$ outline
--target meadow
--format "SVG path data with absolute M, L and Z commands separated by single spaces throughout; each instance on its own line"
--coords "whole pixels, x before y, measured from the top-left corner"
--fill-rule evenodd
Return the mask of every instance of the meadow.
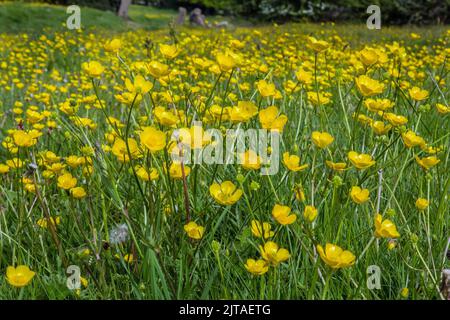
M 364 20 L 361 25 L 301 24 L 238 26 L 229 30 L 166 26 L 174 12 L 144 12 L 133 6 L 134 22 L 129 25 L 104 12 L 98 26 L 94 9 L 82 9 L 82 30 L 69 30 L 63 26 L 67 16 L 61 7 L 43 6 L 60 13 L 33 23 L 9 3 L 0 5 L 0 193 L 0 299 L 446 299 L 441 287 L 442 271 L 449 268 L 450 156 L 449 56 L 450 27 L 384 27 L 380 30 L 367 30 Z M 210 133 L 227 134 L 236 129 L 263 129 L 279 137 L 279 146 L 270 141 L 263 151 L 245 146 L 245 152 L 234 151 L 234 164 L 201 163 L 172 157 L 191 150 L 218 153 L 222 145 Z M 272 175 L 260 174 L 274 156 L 279 156 L 279 171 Z M 195 131 L 203 134 L 199 141 L 194 139 Z

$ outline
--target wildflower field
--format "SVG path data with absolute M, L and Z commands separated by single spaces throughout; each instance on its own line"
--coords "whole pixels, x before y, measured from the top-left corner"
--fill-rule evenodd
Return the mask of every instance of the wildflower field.
M 441 282 L 443 269 L 448 268 L 450 168 L 449 28 L 385 28 L 369 31 L 364 25 L 292 24 L 227 29 L 165 28 L 157 31 L 133 30 L 117 32 L 92 29 L 49 31 L 41 33 L 0 33 L 0 299 L 442 299 Z M 255 148 L 250 135 L 242 148 L 227 153 L 235 160 L 224 164 L 228 138 L 253 129 L 269 133 L 265 148 Z

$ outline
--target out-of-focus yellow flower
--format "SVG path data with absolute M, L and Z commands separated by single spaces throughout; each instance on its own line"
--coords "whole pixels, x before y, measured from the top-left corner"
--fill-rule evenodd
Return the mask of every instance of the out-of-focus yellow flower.
M 406 299 L 407 297 L 408 299 L 409 293 L 409 289 L 406 287 L 402 288 L 402 289 L 400 293 L 401 296 Z
M 347 164 L 343 162 L 337 162 L 337 163 L 327 160 L 326 161 L 326 165 L 330 168 L 336 171 L 341 172 L 339 171 L 344 171 L 346 168 Z
M 396 238 L 400 237 L 400 234 L 399 234 L 395 225 L 393 222 L 387 219 L 383 220 L 381 214 L 376 214 L 375 219 L 375 236 L 378 238 Z
M 115 39 L 112 40 L 107 42 L 104 46 L 105 51 L 110 52 L 118 52 L 122 45 L 122 43 L 120 39 L 115 38 Z
M 304 210 L 303 212 L 303 216 L 308 222 L 312 222 L 317 218 L 318 212 L 317 208 L 311 205 L 307 205 Z
M 89 61 L 91 62 L 86 62 L 82 63 L 82 67 L 83 71 L 89 75 L 91 77 L 98 77 L 103 73 L 105 69 L 99 62 L 95 61 Z
M 210 187 L 210 194 L 219 204 L 224 205 L 231 205 L 237 202 L 243 194 L 242 190 L 237 188 L 231 181 L 225 181 L 220 184 L 214 182 Z
M 161 44 L 159 46 L 160 51 L 165 58 L 169 59 L 173 59 L 180 53 L 175 45 L 171 45 Z
M 382 121 L 375 121 L 370 124 L 370 125 L 374 132 L 378 135 L 384 135 L 388 133 L 391 130 L 392 126 L 393 125 L 387 124 L 386 124 Z
M 239 155 L 239 157 L 240 163 L 244 169 L 249 170 L 256 170 L 260 169 L 261 165 L 261 159 L 257 154 L 257 153 L 252 150 L 247 150 L 247 151 Z
M 137 75 L 134 79 L 133 83 L 128 79 L 125 80 L 125 85 L 128 91 L 129 91 L 135 94 L 145 94 L 149 92 L 153 87 L 153 84 L 150 82 L 145 80 L 145 78 L 140 75 Z
M 329 145 L 334 141 L 334 137 L 327 132 L 322 132 L 314 131 L 312 134 L 312 140 L 314 144 L 318 147 L 322 149 L 327 147 Z
M 22 130 L 18 130 L 13 133 L 13 139 L 15 144 L 19 147 L 30 147 L 36 144 L 37 141 L 36 140 L 32 135 Z
M 378 62 L 379 56 L 376 50 L 372 48 L 367 48 L 368 47 L 365 48 L 359 52 L 359 56 L 362 63 L 366 66 L 370 66 Z
M 263 237 L 264 239 L 268 239 L 274 235 L 274 231 L 271 231 L 271 226 L 268 222 L 264 222 L 262 223 L 256 220 L 252 220 L 251 223 L 251 231 L 254 236 L 259 238 Z
M 425 210 L 429 205 L 429 203 L 427 199 L 422 198 L 418 198 L 415 203 L 416 208 L 420 210 Z
M 272 83 L 268 83 L 268 82 L 264 80 L 260 80 L 256 82 L 256 84 L 257 88 L 262 97 L 270 97 L 275 95 L 276 93 L 276 88 L 274 84 Z
M 317 245 L 317 250 L 322 260 L 329 266 L 334 269 L 344 268 L 351 266 L 355 263 L 355 255 L 351 252 L 347 250 L 344 250 L 340 247 L 334 244 L 328 243 L 325 246 L 325 250 L 321 245 Z
M 358 186 L 354 186 L 351 188 L 350 195 L 352 199 L 355 203 L 360 204 L 364 203 L 369 200 L 369 190 L 367 189 L 363 189 Z
M 350 151 L 348 154 L 348 157 L 350 161 L 356 168 L 361 169 L 365 169 L 370 167 L 374 165 L 376 163 L 375 162 L 370 155 L 366 154 L 360 154 L 354 151 Z
M 161 150 L 163 150 L 166 145 L 166 137 L 165 133 L 159 130 L 152 127 L 145 127 L 139 136 L 140 136 L 140 140 L 143 145 L 151 152 L 157 152 Z
M 308 164 L 306 164 L 300 165 L 300 157 L 296 155 L 290 155 L 289 152 L 285 152 L 284 154 L 283 152 L 283 163 L 286 167 L 288 170 L 296 172 L 299 171 L 301 171 L 307 168 L 308 166 Z
M 268 263 L 264 260 L 261 259 L 257 260 L 251 259 L 247 259 L 245 266 L 246 270 L 251 273 L 257 275 L 262 275 L 266 273 L 268 271 L 269 267 Z
M 417 163 L 423 168 L 426 170 L 427 170 L 438 164 L 441 161 L 435 156 L 430 156 L 422 158 L 419 158 L 417 155 L 415 158 Z
M 302 187 L 297 187 L 295 190 L 295 196 L 298 201 L 303 202 L 306 200 L 306 197 Z
M 152 169 L 148 170 L 142 166 L 139 165 L 135 167 L 135 169 L 136 175 L 141 179 L 145 181 L 155 180 L 159 178 L 159 176 L 158 171 L 154 168 L 150 168 Z
M 421 137 L 417 135 L 414 131 L 408 130 L 407 132 L 403 133 L 402 134 L 402 139 L 404 143 L 407 148 L 411 148 L 417 146 L 421 146 L 426 144 L 425 140 Z
M 275 266 L 282 262 L 286 261 L 290 258 L 290 254 L 288 250 L 283 248 L 279 248 L 279 247 L 275 242 L 269 241 L 264 244 L 264 246 L 260 246 L 260 251 L 262 258 L 272 265 L 273 266 Z
M 450 113 L 450 107 L 443 105 L 444 104 L 437 103 L 436 106 L 436 111 L 437 109 L 438 113 L 445 114 Z
M 184 168 L 184 176 L 187 177 L 190 173 L 191 170 L 189 166 L 183 165 L 183 167 L 182 167 L 181 163 L 174 162 L 170 165 L 169 169 L 169 173 L 171 178 L 176 179 L 182 179 L 183 177 L 183 170 Z
M 384 119 L 388 121 L 391 125 L 396 126 L 400 126 L 405 125 L 408 121 L 408 119 L 406 117 L 392 113 L 384 113 L 383 116 Z
M 151 61 L 147 66 L 148 71 L 150 74 L 152 76 L 157 79 L 167 76 L 170 73 L 169 66 L 165 64 L 161 63 L 157 61 Z
M 83 198 L 87 195 L 85 189 L 82 187 L 75 187 L 70 189 L 70 193 L 74 198 L 79 199 Z
M 429 95 L 429 93 L 427 90 L 421 89 L 417 87 L 411 87 L 413 88 L 409 89 L 409 94 L 412 99 L 416 101 L 421 101 L 427 99 Z
M 237 106 L 235 106 L 231 109 L 230 113 L 230 117 L 231 121 L 236 122 L 245 122 L 247 121 L 254 116 L 258 114 L 258 108 L 253 102 L 249 101 L 239 101 Z
M 382 93 L 384 89 L 384 85 L 380 82 L 369 77 L 365 75 L 362 75 L 357 78 L 356 79 L 356 83 L 357 87 L 361 94 L 365 97 L 367 97 L 375 95 Z
M 57 217 L 50 217 L 50 219 L 45 218 L 41 218 L 36 221 L 37 225 L 43 228 L 47 228 L 49 224 L 51 224 L 55 226 L 60 224 L 61 220 L 61 217 L 59 216 L 55 216 Z
M 282 225 L 287 225 L 291 224 L 295 222 L 297 217 L 295 214 L 291 214 L 291 209 L 290 207 L 276 204 L 275 205 L 272 211 L 272 215 L 275 220 Z
M 236 62 L 234 57 L 228 53 L 226 54 L 219 53 L 216 57 L 216 60 L 218 64 L 221 71 L 223 72 L 227 72 L 231 70 L 236 66 Z
M 16 267 L 11 266 L 7 267 L 6 274 L 6 279 L 9 284 L 15 287 L 24 287 L 29 284 L 35 275 L 35 272 L 31 271 L 28 266 L 22 265 L 20 265 Z
M 63 189 L 68 190 L 75 187 L 77 183 L 77 179 L 74 177 L 69 173 L 66 173 L 58 177 L 57 182 L 58 187 L 62 188 Z
M 394 103 L 388 99 L 375 99 L 369 98 L 364 101 L 365 108 L 366 107 L 369 111 L 374 112 L 385 111 L 393 107 Z
M 267 107 L 269 108 L 264 109 L 259 112 L 259 118 L 261 125 L 263 129 L 272 130 L 276 130 L 280 132 L 282 132 L 284 127 L 287 122 L 288 119 L 286 115 L 278 115 L 278 108 L 274 106 Z
M 303 70 L 305 69 L 300 68 L 295 74 L 298 81 L 303 84 L 308 85 L 312 83 L 313 78 L 313 74 L 310 72 Z
M 308 91 L 307 94 L 308 101 L 309 101 L 315 106 L 325 105 L 331 102 L 330 98 L 326 95 L 320 92 Z
M 307 46 L 313 50 L 318 53 L 328 49 L 329 45 L 329 43 L 323 40 L 318 40 L 314 37 L 310 36 L 308 37 L 307 38 Z
M 128 151 L 127 146 L 124 140 L 120 139 L 116 139 L 114 143 L 112 148 L 112 152 L 117 158 L 120 162 L 128 162 L 130 159 Z M 131 156 L 133 159 L 137 158 L 141 156 L 141 152 L 139 150 L 137 142 L 132 138 L 128 138 L 128 147 L 130 151 Z
M 184 229 L 187 234 L 190 238 L 198 240 L 202 238 L 204 233 L 204 227 L 197 224 L 196 222 L 192 221 L 185 225 L 184 224 Z

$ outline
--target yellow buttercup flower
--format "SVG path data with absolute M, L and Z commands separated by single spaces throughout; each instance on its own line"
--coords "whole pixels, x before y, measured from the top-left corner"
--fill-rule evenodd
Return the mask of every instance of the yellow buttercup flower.
M 315 38 L 310 36 L 308 37 L 307 38 L 307 43 L 308 47 L 318 53 L 328 49 L 329 45 L 329 43 L 323 40 L 318 40 Z
M 252 220 L 251 223 L 251 231 L 254 236 L 259 238 L 263 237 L 265 239 L 269 239 L 267 238 L 273 237 L 274 233 L 275 232 L 271 231 L 271 226 L 268 222 L 264 222 L 262 223 L 256 220 Z
M 140 75 L 137 75 L 134 79 L 134 80 L 133 84 L 129 79 L 126 79 L 125 83 L 127 90 L 135 94 L 145 94 L 149 92 L 153 87 L 153 84 L 150 82 L 145 80 L 145 78 Z
M 376 162 L 372 159 L 371 155 L 365 154 L 360 154 L 354 151 L 350 151 L 348 154 L 348 157 L 350 161 L 356 168 L 361 169 L 365 169 L 370 167 L 374 165 Z
M 289 152 L 285 152 L 284 154 L 283 152 L 283 164 L 285 165 L 288 170 L 296 172 L 301 171 L 307 168 L 308 166 L 308 164 L 300 165 L 300 157 L 299 157 L 296 155 L 290 155 Z
M 118 52 L 122 45 L 122 43 L 120 39 L 115 38 L 115 39 L 112 40 L 106 43 L 104 46 L 105 51 L 112 52 Z
M 350 194 L 351 197 L 354 202 L 358 204 L 362 204 L 368 201 L 369 199 L 369 190 L 367 189 L 363 189 L 357 186 L 353 186 L 351 189 Z
M 86 62 L 82 63 L 82 67 L 83 71 L 87 73 L 90 77 L 98 77 L 103 73 L 105 69 L 99 62 L 95 61 L 89 61 L 91 62 Z
M 22 130 L 18 130 L 13 133 L 13 139 L 15 144 L 19 147 L 30 147 L 36 144 L 37 141 L 36 140 L 32 135 Z
M 326 161 L 326 165 L 330 168 L 336 171 L 344 171 L 346 168 L 347 164 L 342 162 L 337 162 L 337 163 L 327 160 Z
M 142 166 L 139 165 L 135 167 L 135 171 L 137 176 L 144 181 L 149 181 L 158 179 L 159 177 L 158 171 L 154 168 L 152 168 L 149 170 L 148 170 Z
M 374 132 L 378 135 L 384 135 L 388 133 L 392 128 L 392 125 L 388 124 L 386 124 L 382 121 L 375 121 L 370 124 L 370 125 Z
M 175 45 L 171 45 L 161 44 L 159 46 L 160 51 L 165 58 L 170 59 L 174 59 L 180 53 Z
M 130 161 L 130 159 L 128 151 L 127 146 L 124 140 L 120 139 L 116 139 L 111 150 L 112 150 L 112 152 L 117 158 L 120 162 L 126 162 Z M 131 156 L 132 159 L 138 158 L 142 156 L 140 151 L 139 150 L 137 142 L 133 138 L 129 138 L 128 141 L 128 146 Z
M 295 222 L 297 217 L 295 214 L 291 214 L 291 209 L 290 207 L 276 204 L 275 205 L 272 211 L 272 215 L 275 220 L 282 225 L 287 225 L 291 224 Z
M 419 158 L 417 155 L 415 158 L 417 163 L 423 168 L 426 170 L 427 170 L 438 164 L 441 161 L 435 156 L 430 156 L 422 158 Z
M 214 183 L 210 186 L 210 193 L 213 198 L 220 204 L 225 205 L 231 205 L 237 202 L 243 194 L 242 190 L 237 188 L 231 181 L 224 181 L 222 184 Z
M 426 144 L 425 140 L 421 137 L 417 135 L 414 131 L 408 130 L 407 132 L 403 133 L 402 134 L 402 139 L 404 143 L 407 148 L 411 148 L 417 146 L 422 146 Z
M 416 208 L 420 210 L 425 210 L 429 205 L 429 203 L 427 199 L 422 198 L 418 198 L 415 203 Z
M 70 193 L 74 198 L 79 199 L 83 198 L 87 195 L 85 189 L 82 187 L 75 187 L 70 189 Z
M 365 99 L 364 104 L 367 109 L 372 112 L 386 111 L 394 106 L 394 102 L 392 102 L 388 99 L 377 99 L 367 98 L 369 99 Z
M 282 132 L 284 127 L 288 120 L 287 116 L 283 115 L 278 115 L 278 108 L 274 106 L 271 106 L 265 109 L 264 109 L 259 112 L 259 118 L 261 125 L 263 129 L 272 130 L 276 130 L 280 132 Z
M 437 109 L 438 113 L 445 114 L 450 113 L 450 107 L 443 105 L 444 104 L 437 103 L 436 106 L 436 111 Z
M 68 190 L 75 187 L 77 183 L 77 179 L 70 174 L 69 172 L 58 177 L 57 182 L 58 187 L 62 188 L 63 189 Z
M 326 132 L 322 132 L 314 131 L 312 134 L 312 140 L 314 144 L 318 147 L 322 149 L 327 147 L 329 145 L 334 141 L 334 137 L 328 133 Z
M 234 57 L 230 54 L 229 53 L 225 54 L 220 53 L 216 56 L 216 60 L 218 64 L 221 71 L 223 72 L 227 72 L 233 69 L 236 65 L 236 61 Z
M 314 206 L 310 205 L 306 205 L 305 208 L 303 212 L 303 217 L 309 222 L 313 222 L 316 218 L 318 214 L 318 210 Z
M 279 248 L 279 247 L 275 242 L 269 241 L 264 244 L 264 246 L 260 246 L 260 251 L 262 258 L 273 266 L 275 266 L 282 262 L 286 261 L 290 258 L 290 254 L 288 250 L 283 248 Z
M 24 287 L 28 285 L 35 275 L 35 272 L 31 271 L 28 266 L 22 265 L 20 265 L 16 267 L 11 266 L 7 267 L 6 274 L 6 279 L 9 284 L 15 287 Z
M 331 102 L 331 101 L 328 95 L 325 94 L 320 92 L 308 91 L 307 94 L 308 102 L 309 100 L 312 104 L 316 106 L 325 105 Z
M 140 138 L 141 143 L 151 152 L 157 152 L 161 150 L 163 150 L 166 145 L 166 137 L 165 133 L 159 130 L 152 127 L 145 127 L 139 136 Z
M 247 150 L 247 151 L 239 155 L 239 162 L 245 170 L 256 170 L 260 169 L 261 165 L 261 159 L 257 154 L 257 153 L 252 150 Z
M 157 61 L 151 61 L 147 66 L 148 71 L 150 74 L 152 76 L 157 79 L 159 79 L 166 76 L 170 73 L 169 66 L 165 64 L 161 63 Z
M 184 176 L 186 177 L 190 174 L 191 168 L 185 165 L 184 164 L 182 169 L 181 163 L 174 162 L 170 165 L 169 169 L 169 173 L 171 178 L 176 179 L 182 179 L 183 177 L 183 168 L 184 170 Z
M 45 229 L 46 228 L 50 225 L 55 225 L 53 226 L 59 225 L 61 221 L 61 217 L 57 216 L 55 217 L 50 217 L 50 219 L 45 218 L 41 218 L 37 220 L 36 224 L 41 227 Z
M 268 83 L 268 82 L 264 80 L 260 80 L 256 82 L 256 84 L 257 88 L 262 97 L 270 97 L 275 95 L 276 93 L 276 88 L 274 84 L 272 83 Z
M 396 126 L 400 126 L 405 125 L 408 121 L 408 119 L 406 117 L 392 113 L 384 113 L 383 116 L 384 119 L 388 121 L 391 125 Z
M 253 102 L 249 101 L 239 101 L 237 106 L 235 106 L 231 109 L 230 113 L 230 117 L 231 121 L 236 122 L 246 122 L 252 118 L 254 116 L 258 114 L 258 108 Z
M 375 236 L 378 238 L 396 238 L 400 237 L 400 234 L 399 234 L 395 225 L 393 222 L 387 219 L 383 220 L 381 214 L 376 214 L 375 219 Z
M 365 48 L 359 52 L 359 56 L 362 63 L 366 66 L 370 66 L 378 62 L 379 56 L 376 50 L 371 48 Z
M 412 99 L 416 101 L 421 101 L 427 99 L 429 95 L 429 93 L 427 90 L 421 89 L 417 87 L 411 87 L 413 88 L 409 89 L 409 94 Z
M 184 224 L 184 229 L 188 236 L 193 239 L 198 240 L 202 238 L 204 233 L 204 227 L 197 224 L 196 222 L 192 221 L 185 225 Z
M 245 266 L 246 270 L 251 273 L 257 275 L 262 275 L 266 273 L 268 271 L 269 267 L 268 263 L 264 260 L 261 259 L 257 260 L 251 259 L 247 259 Z
M 310 72 L 303 70 L 305 69 L 300 68 L 295 74 L 298 81 L 303 84 L 308 85 L 312 83 L 313 79 L 313 74 Z
M 367 97 L 375 95 L 382 93 L 384 89 L 384 85 L 378 81 L 371 78 L 365 75 L 362 75 L 357 78 L 356 79 L 356 83 L 357 87 L 361 94 L 365 97 Z
M 340 247 L 334 244 L 328 243 L 325 246 L 325 250 L 321 245 L 317 245 L 317 250 L 322 260 L 329 266 L 334 269 L 344 268 L 351 266 L 355 263 L 355 255 L 351 252 L 347 250 L 344 250 Z

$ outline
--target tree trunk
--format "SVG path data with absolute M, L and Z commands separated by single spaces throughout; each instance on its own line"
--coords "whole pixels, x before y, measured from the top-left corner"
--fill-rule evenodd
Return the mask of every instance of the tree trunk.
M 118 14 L 118 16 L 124 18 L 124 19 L 128 19 L 128 9 L 132 1 L 133 0 L 121 0 L 119 9 Z

